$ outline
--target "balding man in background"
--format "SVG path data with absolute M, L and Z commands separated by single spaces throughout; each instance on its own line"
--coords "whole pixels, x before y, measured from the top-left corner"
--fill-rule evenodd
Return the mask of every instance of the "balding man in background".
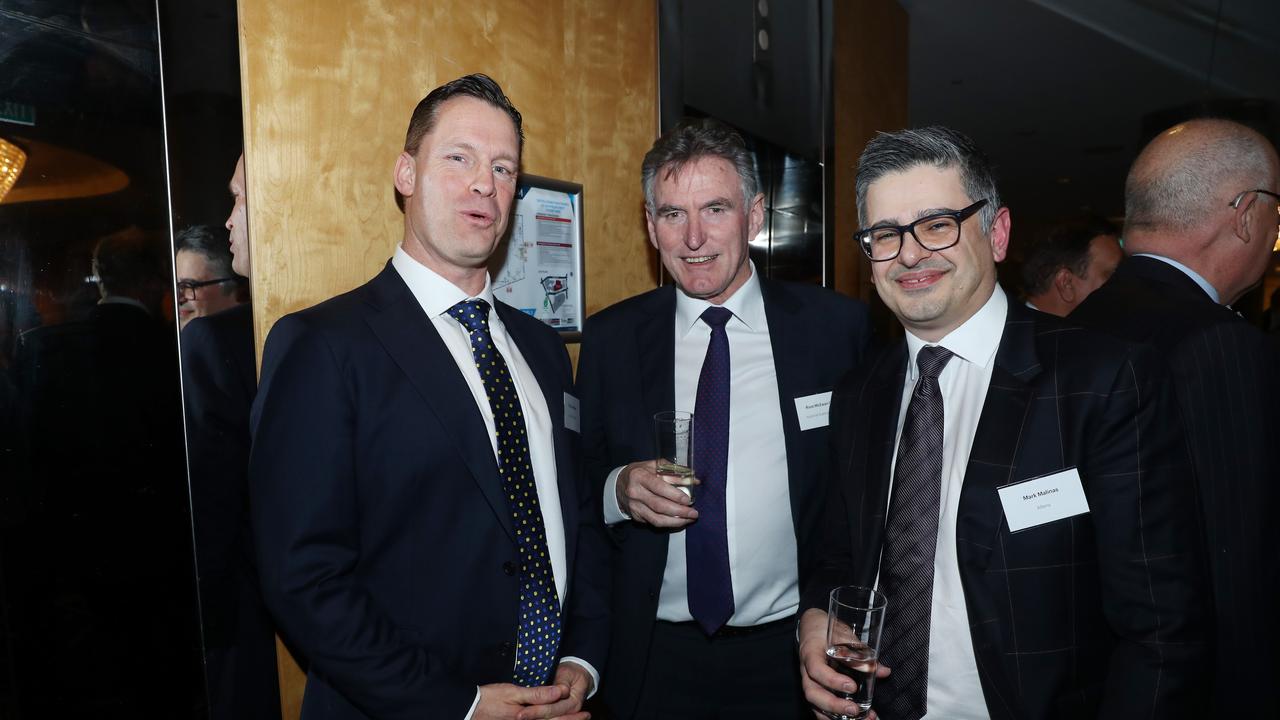
M 1025 256 L 1022 268 L 1023 287 L 1027 304 L 1034 309 L 1064 318 L 1095 290 L 1109 279 L 1123 257 L 1117 230 L 1107 221 L 1100 219 L 1087 219 L 1055 226 L 1043 237 L 1032 243 Z
M 1275 514 L 1280 466 L 1276 351 L 1268 337 L 1229 308 L 1264 274 L 1277 236 L 1280 173 L 1275 148 L 1263 136 L 1237 123 L 1219 120 L 1196 120 L 1175 126 L 1156 137 L 1136 159 L 1126 183 L 1125 259 L 1110 281 L 1081 304 L 1070 319 L 1158 347 L 1173 368 L 1179 405 L 1186 425 L 1197 477 L 1216 606 L 1217 658 L 1213 717 L 1261 717 L 1273 714 L 1280 626 L 1276 617 L 1280 570 L 1275 550 L 1280 544 Z

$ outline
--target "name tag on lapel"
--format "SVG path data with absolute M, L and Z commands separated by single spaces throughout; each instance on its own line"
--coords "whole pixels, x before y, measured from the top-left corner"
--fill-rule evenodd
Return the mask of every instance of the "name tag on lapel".
M 1059 472 L 1003 486 L 998 489 L 1007 522 L 1011 532 L 1016 532 L 1058 520 L 1087 513 L 1089 509 L 1078 470 L 1073 467 Z
M 564 428 L 580 434 L 580 425 L 579 402 L 577 398 L 566 392 L 564 395 Z
M 816 428 L 829 426 L 829 413 L 832 395 L 832 391 L 828 391 L 802 397 L 798 397 L 794 400 L 798 417 L 800 430 L 805 431 Z

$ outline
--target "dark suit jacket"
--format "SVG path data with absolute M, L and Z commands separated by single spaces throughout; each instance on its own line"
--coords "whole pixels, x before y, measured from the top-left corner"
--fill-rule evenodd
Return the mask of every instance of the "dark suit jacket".
M 1274 712 L 1275 680 L 1280 674 L 1280 624 L 1276 623 L 1280 599 L 1280 525 L 1275 514 L 1280 510 L 1280 392 L 1276 386 L 1280 365 L 1272 339 L 1211 298 L 1183 272 L 1154 258 L 1134 257 L 1124 261 L 1110 281 L 1092 295 L 1072 314 L 1071 320 L 1156 347 L 1172 367 L 1175 392 L 1188 433 L 1205 524 L 1215 599 L 1219 689 L 1214 695 L 1214 709 L 1224 717 L 1258 717 Z
M 209 316 L 195 318 L 180 331 L 187 444 L 206 666 L 212 719 L 280 718 L 280 705 L 276 669 L 275 631 L 260 593 L 249 520 L 248 495 L 248 467 L 250 447 L 249 415 L 256 389 L 252 306 L 248 302 Z
M 1203 687 L 1205 588 L 1196 542 L 1193 489 L 1185 442 L 1162 369 L 1145 350 L 1062 324 L 1056 319 L 1012 302 L 964 478 L 955 537 L 976 662 L 987 707 L 993 719 L 1077 717 L 1104 718 L 1195 717 Z M 836 474 L 824 522 L 823 563 L 805 595 L 805 606 L 825 609 L 827 591 L 840 584 L 871 585 L 875 580 L 883 539 L 891 465 L 908 356 L 904 340 L 887 349 L 839 384 L 833 403 L 833 459 Z M 1079 471 L 1091 513 L 1010 533 L 996 488 L 1073 467 Z M 877 686 L 877 696 L 892 691 L 892 676 Z
M 598 492 L 613 468 L 653 457 L 652 415 L 675 406 L 674 374 L 675 288 L 669 285 L 619 303 L 589 318 L 585 327 L 579 365 L 578 390 L 581 398 L 585 468 L 589 481 Z M 785 438 L 792 515 L 800 551 L 798 561 L 802 584 L 813 564 L 814 553 L 807 551 L 824 493 L 824 463 L 827 428 L 800 431 L 794 399 L 831 389 L 836 379 L 856 364 L 868 342 L 869 328 L 864 304 L 814 286 L 760 279 L 778 383 Z M 608 667 L 602 682 L 604 699 L 620 718 L 630 717 L 639 698 L 666 560 L 669 533 L 626 521 L 610 528 L 613 551 L 613 633 Z
M 310 661 L 303 718 L 462 719 L 474 700 L 476 685 L 512 681 L 519 596 L 515 533 L 488 432 L 476 403 L 448 350 L 400 276 L 389 265 L 368 284 L 312 308 L 281 318 L 266 343 L 262 380 L 253 415 L 254 443 L 250 465 L 251 503 L 264 595 L 282 630 Z M 606 557 L 599 517 L 583 506 L 585 494 L 578 484 L 578 438 L 564 428 L 564 394 L 571 389 L 571 371 L 564 345 L 553 330 L 501 302 L 495 310 L 535 374 L 553 420 L 555 456 L 570 572 L 561 650 L 603 668 L 608 618 L 602 591 Z

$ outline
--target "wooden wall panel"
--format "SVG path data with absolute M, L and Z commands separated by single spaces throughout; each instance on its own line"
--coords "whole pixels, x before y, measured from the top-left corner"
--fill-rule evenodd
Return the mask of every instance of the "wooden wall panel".
M 526 118 L 523 171 L 583 183 L 586 245 L 586 308 L 589 313 L 656 285 L 655 261 L 645 236 L 638 166 L 657 133 L 655 0 L 432 0 L 238 0 L 255 321 L 259 351 L 270 327 L 280 316 L 360 285 L 381 268 L 403 236 L 403 217 L 395 205 L 391 175 L 413 107 L 433 87 L 469 72 L 484 72 L 496 78 Z M 281 648 L 282 701 L 286 720 L 298 717 L 304 677 Z
M 427 90 L 468 72 L 485 72 L 496 78 L 524 115 L 526 138 L 523 171 L 583 183 L 586 244 L 586 301 L 588 313 L 656 285 L 655 263 L 644 234 L 639 164 L 656 134 L 655 8 L 652 0 L 601 3 L 593 0 L 434 0 L 239 0 L 246 148 L 256 325 L 260 344 L 276 318 L 363 283 L 380 269 L 402 237 L 403 217 L 395 205 L 390 175 L 413 107 Z
M 837 0 L 834 5 L 833 89 L 835 176 L 835 288 L 844 293 L 877 304 L 871 283 L 869 263 L 852 241 L 852 234 L 858 227 L 854 180 L 858 158 L 867 142 L 878 132 L 902 129 L 908 125 L 908 17 L 896 0 Z

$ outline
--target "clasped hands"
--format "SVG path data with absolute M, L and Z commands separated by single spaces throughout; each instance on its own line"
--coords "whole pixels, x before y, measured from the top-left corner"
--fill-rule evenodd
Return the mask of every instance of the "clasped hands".
M 579 664 L 567 660 L 558 666 L 553 685 L 527 688 L 511 684 L 494 684 L 479 686 L 479 702 L 471 720 L 589 720 L 590 714 L 581 710 L 583 703 L 592 690 L 593 681 L 589 672 Z
M 673 475 L 662 475 L 657 472 L 657 459 L 628 464 L 619 474 L 616 484 L 616 495 L 619 508 L 633 520 L 661 528 L 682 528 L 697 520 L 698 511 L 692 507 L 693 501 L 690 495 L 680 489 L 681 485 L 691 487 L 700 484 L 696 477 L 681 478 Z

